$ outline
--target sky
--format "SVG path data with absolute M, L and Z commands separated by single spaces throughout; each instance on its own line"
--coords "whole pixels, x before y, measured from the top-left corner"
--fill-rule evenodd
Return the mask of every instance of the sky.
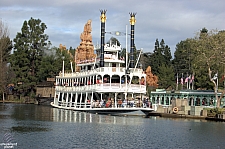
M 28 21 L 31 17 L 35 19 L 39 19 L 48 26 L 45 32 L 49 37 L 49 41 L 51 41 L 52 46 L 59 47 L 59 44 L 65 45 L 67 48 L 71 47 L 75 48 L 79 46 L 80 42 L 80 35 L 83 31 L 84 26 L 90 18 L 92 21 L 92 32 L 93 44 L 95 45 L 100 42 L 100 10 L 107 10 L 106 15 L 106 32 L 113 32 L 118 31 L 126 33 L 126 27 L 127 25 L 128 43 L 128 49 L 130 49 L 130 25 L 129 21 L 130 17 L 129 12 L 136 13 L 136 20 L 134 38 L 135 36 L 135 45 L 137 49 L 143 49 L 144 52 L 153 52 L 156 39 L 160 40 L 164 39 L 165 44 L 169 46 L 173 55 L 177 44 L 183 40 L 190 38 L 194 38 L 197 32 L 199 32 L 204 27 L 209 30 L 215 29 L 220 30 L 225 30 L 225 0 L 0 0 L 0 19 L 8 26 L 11 40 L 15 38 L 17 33 L 20 32 L 24 21 Z M 113 36 L 118 39 L 122 45 L 122 47 L 126 47 L 126 40 L 125 36 L 117 36 L 106 33 L 105 43 Z

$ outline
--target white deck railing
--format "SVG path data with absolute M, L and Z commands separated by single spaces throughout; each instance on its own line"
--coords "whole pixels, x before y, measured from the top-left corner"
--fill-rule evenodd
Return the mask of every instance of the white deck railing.
M 81 77 L 88 76 L 99 73 L 105 73 L 109 74 L 113 73 L 115 74 L 119 73 L 117 74 L 121 73 L 125 74 L 125 68 L 123 67 L 102 67 L 100 68 L 99 68 L 92 70 L 77 72 L 73 72 L 75 73 L 69 72 L 70 73 L 66 72 L 64 73 L 64 77 L 69 77 L 67 78 L 74 77 Z M 134 75 L 141 75 L 143 72 L 143 70 L 138 68 L 134 69 L 130 69 L 130 73 L 134 73 Z M 63 74 L 61 73 L 60 72 L 59 77 L 63 77 Z
M 90 91 L 88 92 L 95 91 L 114 92 L 146 92 L 146 86 L 137 84 L 128 84 L 126 89 L 126 84 L 112 83 L 104 83 L 102 84 L 98 84 L 82 86 L 56 86 L 55 90 L 57 91 L 72 92 L 85 92 Z

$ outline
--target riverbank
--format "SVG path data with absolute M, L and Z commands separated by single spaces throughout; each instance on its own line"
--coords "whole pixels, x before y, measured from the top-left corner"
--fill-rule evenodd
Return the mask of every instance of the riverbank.
M 35 104 L 34 100 L 29 101 L 25 100 L 3 100 L 5 101 L 1 100 L 0 99 L 0 103 L 12 103 L 25 104 L 23 103 L 28 104 Z
M 146 116 L 146 117 L 155 116 L 163 117 L 168 118 L 178 118 L 193 119 L 199 119 L 212 121 L 216 121 L 225 122 L 225 118 L 224 120 L 222 116 L 221 118 L 216 117 L 200 116 L 196 116 L 181 114 L 167 113 L 151 112 L 147 115 Z

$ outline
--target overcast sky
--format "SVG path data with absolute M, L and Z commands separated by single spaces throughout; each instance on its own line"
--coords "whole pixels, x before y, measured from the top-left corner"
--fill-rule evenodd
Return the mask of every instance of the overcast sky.
M 170 46 L 173 55 L 177 43 L 188 38 L 193 38 L 197 32 L 204 27 L 209 30 L 213 29 L 224 30 L 225 26 L 225 0 L 0 0 L 0 17 L 4 23 L 8 25 L 10 32 L 10 38 L 12 39 L 16 37 L 17 32 L 21 32 L 22 25 L 25 20 L 28 20 L 32 17 L 40 20 L 47 25 L 47 29 L 45 33 L 49 35 L 49 39 L 52 43 L 53 46 L 59 47 L 60 42 L 68 48 L 71 46 L 74 48 L 78 47 L 80 42 L 80 35 L 83 31 L 85 23 L 90 19 L 92 20 L 92 35 L 94 44 L 100 43 L 100 9 L 107 9 L 106 32 L 118 31 L 126 32 L 126 24 L 128 27 L 128 33 L 130 33 L 130 26 L 129 21 L 130 17 L 129 12 L 136 12 L 135 37 L 135 44 L 137 49 L 143 48 L 145 52 L 152 52 L 154 48 L 154 44 L 157 38 L 161 41 L 161 39 L 164 39 L 166 45 Z M 125 36 L 113 36 L 120 41 L 123 47 L 125 47 Z M 112 35 L 106 35 L 106 42 L 107 42 Z M 129 41 L 128 43 L 128 50 L 130 46 Z M 128 36 L 128 41 L 131 39 Z

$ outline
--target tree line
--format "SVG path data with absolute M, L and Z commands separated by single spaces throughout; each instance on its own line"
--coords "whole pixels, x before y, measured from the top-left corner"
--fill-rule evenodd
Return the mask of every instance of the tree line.
M 138 66 L 145 69 L 150 65 L 153 74 L 158 76 L 159 80 L 158 84 L 158 88 L 185 89 L 190 89 L 190 85 L 191 83 L 193 89 L 200 89 L 215 90 L 215 85 L 219 89 L 225 89 L 224 79 L 225 69 L 224 63 L 225 65 L 225 31 L 221 31 L 213 30 L 209 31 L 205 28 L 196 33 L 195 37 L 193 37 L 177 42 L 173 58 L 172 56 L 170 47 L 165 43 L 164 39 L 156 39 L 153 52 L 145 52 L 141 54 L 140 60 Z M 68 50 L 62 50 L 57 47 L 52 47 L 51 43 L 48 39 L 48 35 L 45 32 L 48 26 L 39 19 L 30 18 L 30 20 L 24 21 L 20 33 L 19 31 L 14 39 L 9 39 L 9 31 L 7 25 L 0 19 L 0 78 L 0 90 L 1 98 L 4 98 L 8 91 L 13 89 L 18 95 L 35 97 L 36 85 L 47 80 L 47 78 L 54 78 L 62 69 L 62 61 L 65 60 L 65 69 L 69 71 L 70 69 L 70 61 L 74 61 L 75 48 L 70 47 Z M 135 49 L 135 59 L 137 60 L 140 50 Z M 218 83 L 213 79 L 214 75 L 217 75 Z M 125 49 L 123 49 L 120 54 L 125 56 Z M 190 84 L 185 86 L 187 77 Z M 120 42 L 116 39 L 118 44 Z

